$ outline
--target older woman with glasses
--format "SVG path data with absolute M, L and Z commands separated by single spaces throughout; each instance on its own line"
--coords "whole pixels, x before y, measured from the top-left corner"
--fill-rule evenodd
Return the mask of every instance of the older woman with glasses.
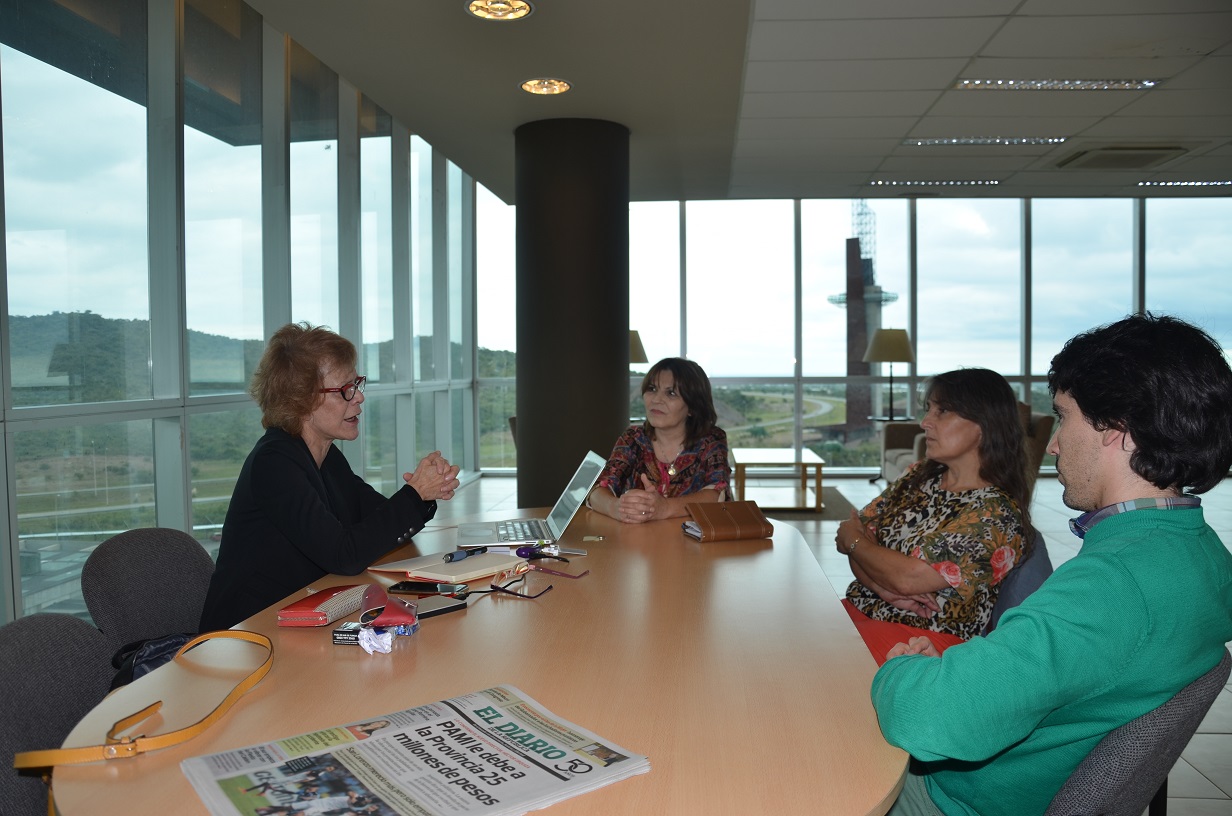
M 414 473 L 403 474 L 405 485 L 387 499 L 356 475 L 333 441 L 357 439 L 365 381 L 355 370 L 357 354 L 351 342 L 329 330 L 303 323 L 285 325 L 273 335 L 253 377 L 250 392 L 262 410 L 265 432 L 244 462 L 225 518 L 216 569 L 210 585 L 200 623 L 200 631 L 228 628 L 330 573 L 357 575 L 388 551 L 406 542 L 434 516 L 437 500 L 449 500 L 458 486 L 457 469 L 435 451 L 419 462 Z

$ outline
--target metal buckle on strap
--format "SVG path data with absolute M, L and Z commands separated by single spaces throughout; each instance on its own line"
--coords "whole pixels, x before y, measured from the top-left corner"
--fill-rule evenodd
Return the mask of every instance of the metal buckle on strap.
M 138 753 L 136 742 L 126 737 L 120 741 L 103 746 L 104 759 L 109 760 L 136 756 Z

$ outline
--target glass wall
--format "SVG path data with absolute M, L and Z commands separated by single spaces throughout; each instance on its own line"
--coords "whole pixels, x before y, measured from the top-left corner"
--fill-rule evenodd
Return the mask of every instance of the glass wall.
M 791 201 L 704 201 L 685 204 L 685 276 L 688 295 L 686 352 L 711 376 L 792 376 L 795 363 L 792 314 L 794 270 L 794 215 Z M 743 318 L 738 325 L 731 321 L 733 297 L 738 297 Z
M 209 0 L 191 0 L 185 3 L 184 40 L 184 147 L 185 291 L 190 391 L 194 395 L 243 392 L 253 371 L 253 352 L 262 340 L 261 86 L 261 18 L 247 6 L 237 3 L 220 5 Z M 219 37 L 220 27 L 232 36 Z
M 1219 341 L 1226 352 L 1232 351 L 1232 247 L 1232 198 L 1149 200 L 1145 202 L 1146 236 L 1146 306 L 1149 310 L 1170 313 L 1199 325 Z
M 395 300 L 393 291 L 392 224 L 392 123 L 388 114 L 364 95 L 361 100 L 360 125 L 360 246 L 363 337 L 363 357 L 358 368 L 373 383 L 395 380 L 394 329 Z
M 517 468 L 516 447 L 508 419 L 516 414 L 516 313 L 515 208 L 504 203 L 482 186 L 477 186 L 475 202 L 476 234 L 476 346 L 479 461 L 482 468 Z M 669 273 L 678 277 L 677 264 L 670 267 Z M 631 261 L 631 274 L 636 265 Z M 635 233 L 631 227 L 631 241 Z
M 894 374 L 894 411 L 918 415 L 918 384 L 928 375 L 958 367 L 985 366 L 1001 372 L 1036 411 L 1051 411 L 1045 380 L 1050 360 L 1069 336 L 1145 308 L 1175 314 L 1205 327 L 1226 349 L 1232 346 L 1232 199 L 924 199 L 767 201 L 641 202 L 630 205 L 630 326 L 639 331 L 651 360 L 687 351 L 711 376 L 720 421 L 734 446 L 808 447 L 823 456 L 829 469 L 876 468 L 880 456 L 875 420 L 887 407 L 889 374 Z M 509 309 L 513 291 L 513 210 L 480 189 L 477 211 L 478 353 L 482 362 L 478 398 L 483 468 L 514 466 L 505 445 L 496 444 L 513 409 L 515 351 L 508 331 L 492 315 Z M 915 364 L 863 364 L 864 336 L 877 327 L 908 329 L 917 347 Z M 847 280 L 847 242 L 860 238 L 858 279 L 851 290 Z M 630 412 L 638 412 L 637 376 L 631 377 Z M 852 311 L 847 298 L 855 292 L 863 296 L 863 310 Z M 1134 253 L 1137 230 L 1145 230 L 1145 253 Z M 687 344 L 676 340 L 686 325 Z M 683 258 L 678 236 L 687 236 Z
M 292 306 L 293 319 L 337 329 L 339 325 L 338 298 L 338 75 L 304 48 L 293 41 L 290 47 L 290 93 L 288 105 L 290 114 L 290 167 Z
M 0 261 L 0 451 L 0 622 L 44 610 L 86 615 L 80 592 L 80 566 L 100 541 L 132 527 L 166 526 L 188 531 L 215 554 L 236 477 L 263 428 L 246 386 L 270 332 L 293 319 L 351 327 L 369 385 L 360 439 L 340 445 L 370 483 L 389 494 L 415 466 L 412 451 L 446 450 L 474 478 L 471 295 L 473 181 L 295 42 L 267 36 L 260 15 L 236 0 L 183 0 L 183 7 L 140 0 L 5 0 L 0 7 L 0 93 L 4 250 Z M 358 213 L 340 213 L 339 179 L 359 179 Z M 433 165 L 448 169 L 449 195 L 432 192 Z M 450 349 L 439 363 L 414 367 L 419 350 Z M 184 82 L 166 82 L 178 53 Z M 339 145 L 359 143 L 359 153 L 340 158 Z M 448 285 L 432 286 L 433 271 L 448 275 Z M 433 235 L 433 223 L 451 225 L 447 235 Z M 262 99 L 281 87 L 287 98 Z
M 152 396 L 149 362 L 151 348 L 147 235 L 145 77 L 146 33 L 135 8 L 146 3 L 118 3 L 105 16 L 121 24 L 118 39 L 100 30 L 92 36 L 62 11 L 43 19 L 65 39 L 58 43 L 44 43 L 38 31 L 7 30 L 0 45 L 0 75 L 3 79 L 4 204 L 9 318 L 7 345 L 14 407 L 78 404 L 115 400 L 147 400 Z M 105 65 L 90 66 L 73 51 L 87 48 L 126 73 L 119 77 L 109 76 Z

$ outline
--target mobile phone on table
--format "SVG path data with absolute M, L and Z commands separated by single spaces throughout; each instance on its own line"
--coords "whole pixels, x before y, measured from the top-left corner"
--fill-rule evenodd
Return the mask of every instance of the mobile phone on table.
M 406 580 L 394 584 L 387 589 L 388 593 L 424 596 L 433 595 L 442 595 L 458 597 L 466 595 L 469 591 L 468 584 L 442 583 L 430 581 L 422 581 Z

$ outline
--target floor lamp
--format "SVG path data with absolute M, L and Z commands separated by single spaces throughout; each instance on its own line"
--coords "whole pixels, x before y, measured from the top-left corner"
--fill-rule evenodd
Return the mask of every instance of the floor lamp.
M 870 363 L 890 363 L 889 382 L 889 395 L 887 416 L 891 420 L 897 419 L 894 413 L 893 402 L 893 363 L 898 362 L 912 363 L 915 359 L 909 336 L 905 329 L 876 329 L 871 339 L 863 360 Z

